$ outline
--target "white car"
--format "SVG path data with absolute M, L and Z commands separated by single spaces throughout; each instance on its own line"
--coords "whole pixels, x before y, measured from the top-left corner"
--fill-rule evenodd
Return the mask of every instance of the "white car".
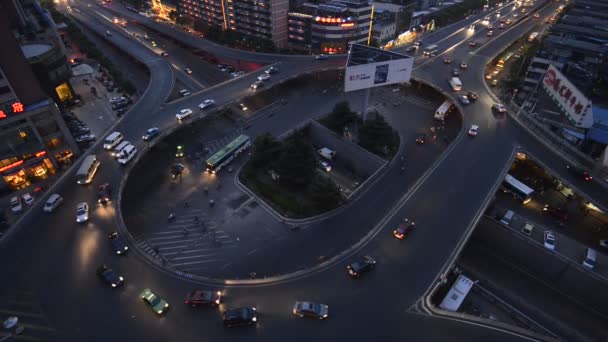
M 492 109 L 493 109 L 500 113 L 504 113 L 508 110 L 506 108 L 503 104 L 495 103 L 492 105 Z
M 179 94 L 183 97 L 190 96 L 191 94 L 188 90 L 184 89 L 183 89 L 179 91 Z
M 82 223 L 88 221 L 89 217 L 89 207 L 87 203 L 86 202 L 82 202 L 77 205 L 76 222 L 78 223 Z
M 547 249 L 551 250 L 555 250 L 555 242 L 556 242 L 554 233 L 550 231 L 545 231 L 544 236 L 544 245 Z
M 10 199 L 10 202 L 11 212 L 16 213 L 20 213 L 24 210 L 23 209 L 22 203 L 20 197 L 16 196 Z
M 189 68 L 185 68 L 184 71 L 188 74 L 192 74 L 192 70 Z
M 248 107 L 243 103 L 241 103 L 237 106 L 243 111 L 247 111 L 248 109 Z
M 472 125 L 468 132 L 469 135 L 472 136 L 476 136 L 478 133 L 478 128 L 480 128 L 476 125 Z
M 471 104 L 470 103 L 470 101 L 466 95 L 461 95 L 463 96 L 459 96 L 460 102 L 465 105 Z
M 325 170 L 326 172 L 330 172 L 332 169 L 331 164 L 330 166 L 327 162 L 321 161 L 320 164 L 321 168 Z
M 214 105 L 215 101 L 212 99 L 209 99 L 205 100 L 201 103 L 200 103 L 198 107 L 202 110 L 213 105 Z
M 26 193 L 22 195 L 22 198 L 26 205 L 30 206 L 32 205 L 34 201 L 34 197 L 29 194 L 31 193 Z
M 47 200 L 43 208 L 43 211 L 46 212 L 50 213 L 54 211 L 63 201 L 63 198 L 59 195 L 55 193 L 50 196 Z
M 256 78 L 260 81 L 264 81 L 270 79 L 270 74 L 266 73 L 260 75 Z
M 176 119 L 179 121 L 184 120 L 191 116 L 193 112 L 192 111 L 191 109 L 187 108 L 179 111 L 176 115 Z
M 116 97 L 112 97 L 109 102 L 112 104 L 121 102 L 126 101 L 128 99 L 123 96 L 118 96 Z

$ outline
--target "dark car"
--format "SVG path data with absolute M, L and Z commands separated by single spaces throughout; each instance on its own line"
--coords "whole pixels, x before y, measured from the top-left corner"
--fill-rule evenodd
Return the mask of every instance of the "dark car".
M 412 232 L 415 226 L 415 222 L 410 222 L 404 221 L 393 231 L 393 235 L 399 240 L 403 240 L 406 236 Z
M 203 305 L 216 306 L 221 303 L 222 293 L 221 291 L 214 291 L 198 290 L 187 292 L 184 303 L 193 307 L 197 307 L 199 305 Z
M 257 320 L 257 309 L 254 307 L 243 307 L 225 311 L 222 316 L 224 326 L 229 327 L 237 326 L 250 325 L 256 324 Z
M 119 110 L 128 107 L 128 105 L 129 105 L 127 101 L 120 101 L 122 102 L 118 102 L 111 105 L 112 106 L 112 110 Z
M 98 203 L 102 204 L 106 204 L 110 202 L 110 198 L 112 190 L 111 185 L 109 182 L 107 182 L 100 185 L 99 184 L 98 191 Z
M 185 167 L 182 163 L 176 163 L 172 165 L 170 171 L 171 178 L 174 179 L 181 175 Z
M 143 140 L 145 141 L 149 141 L 160 133 L 160 129 L 158 127 L 154 127 L 149 129 L 148 129 L 142 137 Z
M 425 134 L 421 134 L 419 135 L 418 135 L 416 139 L 416 143 L 420 145 L 424 144 L 426 141 L 426 136 Z
M 117 232 L 112 232 L 108 237 L 110 240 L 114 250 L 115 250 L 116 254 L 120 255 L 124 255 L 128 251 L 128 247 L 125 240 L 121 237 L 119 236 Z
M 362 258 L 354 262 L 347 266 L 347 270 L 349 275 L 354 278 L 358 278 L 362 273 L 366 273 L 374 268 L 376 263 L 376 260 L 369 256 L 365 256 Z
M 115 111 L 116 116 L 119 117 L 126 113 L 127 109 L 128 108 L 121 108 L 123 109 L 119 109 Z
M 543 213 L 547 214 L 563 222 L 566 222 L 568 218 L 568 214 L 566 210 L 562 208 L 553 206 L 547 204 L 542 208 Z
M 468 91 L 467 96 L 470 101 L 475 101 L 478 99 L 479 95 L 473 92 L 469 92 Z
M 98 268 L 96 273 L 103 281 L 112 287 L 115 288 L 123 284 L 124 278 L 118 275 L 119 274 L 104 264 L 99 267 Z
M 586 181 L 591 181 L 593 178 L 588 171 L 585 170 L 579 167 L 572 165 L 566 165 L 566 167 L 573 175 L 581 178 Z

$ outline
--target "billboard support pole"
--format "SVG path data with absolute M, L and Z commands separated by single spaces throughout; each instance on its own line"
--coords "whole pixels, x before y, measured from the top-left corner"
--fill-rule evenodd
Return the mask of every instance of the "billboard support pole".
M 363 98 L 362 110 L 361 114 L 363 123 L 365 123 L 367 119 L 367 115 L 369 103 L 369 99 L 371 94 L 371 88 L 367 88 L 362 91 L 364 91 Z

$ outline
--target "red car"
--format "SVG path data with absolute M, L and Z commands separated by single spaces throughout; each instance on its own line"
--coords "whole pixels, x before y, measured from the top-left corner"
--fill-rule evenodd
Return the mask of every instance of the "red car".
M 186 293 L 185 304 L 189 305 L 193 307 L 197 307 L 199 305 L 203 305 L 216 306 L 221 303 L 222 293 L 221 291 L 212 291 L 200 290 L 197 290 Z
M 106 204 L 110 201 L 111 191 L 112 191 L 110 183 L 106 182 L 107 183 L 101 184 L 98 188 L 98 203 L 102 204 Z
M 415 226 L 415 222 L 409 222 L 405 219 L 404 222 L 400 223 L 399 227 L 393 231 L 393 235 L 399 240 L 400 240 L 404 239 L 407 235 L 411 233 Z

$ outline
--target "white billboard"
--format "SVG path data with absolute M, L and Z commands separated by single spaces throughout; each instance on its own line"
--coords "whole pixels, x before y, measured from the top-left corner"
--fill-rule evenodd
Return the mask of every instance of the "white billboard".
M 347 66 L 345 73 L 345 83 L 344 90 L 347 92 L 374 87 L 406 82 L 410 81 L 413 66 L 414 58 L 410 58 L 398 59 L 361 65 Z
M 583 95 L 561 72 L 550 64 L 543 80 L 543 87 L 548 93 L 557 103 L 566 114 L 568 118 L 575 127 L 588 128 L 592 126 L 594 122 L 591 108 L 592 104 L 590 100 Z

